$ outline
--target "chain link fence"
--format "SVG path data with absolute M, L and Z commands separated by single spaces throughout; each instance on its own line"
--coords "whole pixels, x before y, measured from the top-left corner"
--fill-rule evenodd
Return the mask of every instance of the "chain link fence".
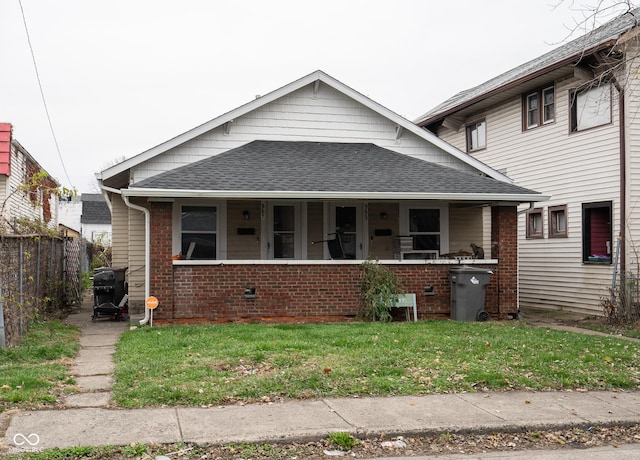
M 15 345 L 26 330 L 30 321 L 59 316 L 71 307 L 81 303 L 82 271 L 88 270 L 86 245 L 82 241 L 63 238 L 57 238 L 26 236 L 0 236 L 0 347 L 10 347 Z

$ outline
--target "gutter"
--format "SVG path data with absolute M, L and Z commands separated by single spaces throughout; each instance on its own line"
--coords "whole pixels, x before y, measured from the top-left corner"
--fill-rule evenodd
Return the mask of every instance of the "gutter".
M 103 194 L 109 192 L 117 194 L 122 196 L 124 202 L 129 208 L 143 212 L 145 217 L 145 299 L 149 298 L 150 294 L 150 216 L 150 212 L 147 208 L 131 203 L 128 196 L 122 193 L 122 190 L 112 188 L 106 186 L 100 181 L 98 181 Z M 139 321 L 140 326 L 149 322 L 151 310 L 145 305 L 145 315 L 143 319 Z M 110 203 L 110 199 L 106 201 Z
M 159 189 L 130 187 L 122 190 L 122 196 L 137 197 L 144 197 L 152 199 L 185 198 L 192 198 L 261 199 L 306 199 L 343 200 L 347 199 L 360 200 L 423 200 L 491 202 L 507 202 L 526 203 L 550 200 L 550 196 L 537 193 L 433 193 L 409 192 L 366 192 L 320 191 L 236 190 L 204 190 L 182 189 Z

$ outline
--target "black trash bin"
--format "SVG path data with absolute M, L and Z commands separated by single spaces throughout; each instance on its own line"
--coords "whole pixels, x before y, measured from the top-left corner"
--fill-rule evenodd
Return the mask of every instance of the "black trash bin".
M 94 321 L 100 317 L 108 317 L 114 320 L 124 320 L 128 319 L 128 292 L 125 276 L 127 268 L 102 267 L 94 269 L 93 280 L 93 285 L 94 303 L 92 319 Z
M 490 278 L 493 273 L 491 270 L 465 266 L 450 268 L 451 304 L 451 319 L 459 321 L 487 321 L 490 317 L 484 308 L 485 300 L 485 288 L 490 283 Z

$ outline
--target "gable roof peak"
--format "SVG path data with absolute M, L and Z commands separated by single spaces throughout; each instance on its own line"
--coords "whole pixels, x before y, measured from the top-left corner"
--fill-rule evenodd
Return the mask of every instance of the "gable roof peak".
M 267 94 L 256 98 L 238 107 L 150 149 L 104 170 L 96 175 L 99 182 L 116 176 L 167 151 L 246 114 L 302 88 L 319 81 L 368 108 L 381 116 L 386 118 L 403 129 L 414 134 L 461 161 L 472 166 L 480 172 L 501 181 L 511 183 L 509 178 L 447 143 L 433 134 L 355 90 L 329 75 L 321 70 L 317 70 Z

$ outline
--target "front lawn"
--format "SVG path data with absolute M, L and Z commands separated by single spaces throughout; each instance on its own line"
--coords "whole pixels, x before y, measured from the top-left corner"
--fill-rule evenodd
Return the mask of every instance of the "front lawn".
M 117 346 L 114 397 L 119 406 L 134 407 L 168 405 L 203 406 L 240 402 L 269 401 L 285 398 L 313 398 L 352 396 L 419 395 L 433 393 L 490 390 L 523 390 L 640 388 L 640 345 L 626 340 L 555 331 L 512 322 L 464 323 L 449 321 L 428 321 L 415 323 L 372 323 L 284 325 L 247 324 L 182 326 L 143 328 L 125 332 Z
M 80 332 L 78 328 L 64 325 L 59 321 L 32 323 L 22 342 L 17 347 L 6 349 L 0 349 L 0 412 L 12 408 L 39 408 L 56 403 L 60 394 L 68 390 L 74 382 L 69 376 L 69 362 L 79 351 L 79 338 Z

